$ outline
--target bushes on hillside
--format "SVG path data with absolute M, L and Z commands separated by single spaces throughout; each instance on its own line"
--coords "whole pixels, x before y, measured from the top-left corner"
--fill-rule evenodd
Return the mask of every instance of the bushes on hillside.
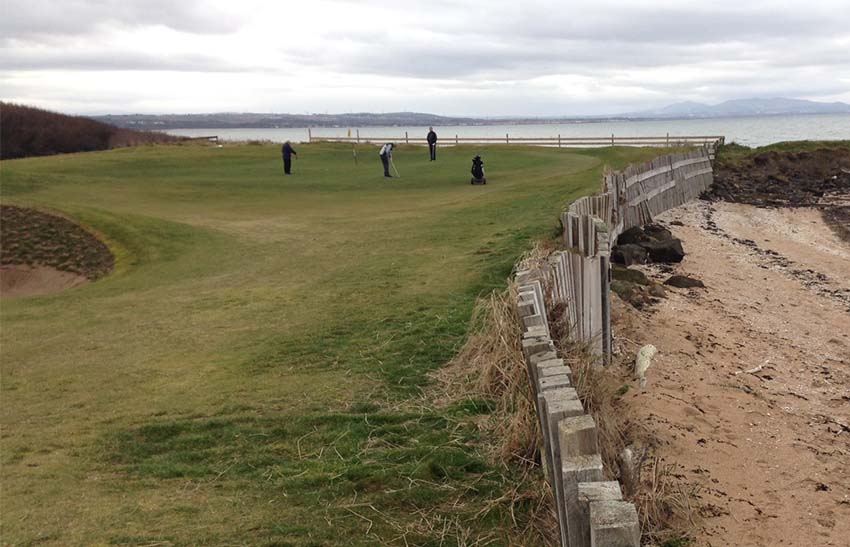
M 64 153 L 93 151 L 142 144 L 175 141 L 177 137 L 153 132 L 143 132 L 120 128 L 80 116 L 70 116 L 13 103 L 0 103 L 0 159 L 8 159 Z

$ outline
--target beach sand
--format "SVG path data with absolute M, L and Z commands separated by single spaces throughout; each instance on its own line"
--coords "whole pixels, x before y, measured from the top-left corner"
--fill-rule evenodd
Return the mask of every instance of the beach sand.
M 697 545 L 726 546 L 848 546 L 850 535 L 850 244 L 828 227 L 817 208 L 761 209 L 745 204 L 697 201 L 668 212 L 658 219 L 682 239 L 687 254 L 683 262 L 674 266 L 643 265 L 638 268 L 660 282 L 676 272 L 701 279 L 707 288 L 667 289 L 668 297 L 641 312 L 615 298 L 615 342 L 621 366 L 627 367 L 639 345 L 652 343 L 660 350 L 647 374 L 648 386 L 643 392 L 633 388 L 625 396 L 635 420 L 661 442 L 656 454 L 675 466 L 684 483 L 699 486 Z

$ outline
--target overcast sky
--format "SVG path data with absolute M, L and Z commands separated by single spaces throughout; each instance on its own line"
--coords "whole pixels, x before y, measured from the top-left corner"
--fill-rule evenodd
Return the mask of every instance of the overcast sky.
M 826 101 L 850 101 L 850 0 L 717 0 L 690 2 L 683 0 L 472 0 L 362 0 L 0 0 L 0 98 L 72 113 L 307 112 L 412 111 L 474 116 L 608 114 L 657 107 L 684 100 L 714 103 L 733 98 L 784 96 Z

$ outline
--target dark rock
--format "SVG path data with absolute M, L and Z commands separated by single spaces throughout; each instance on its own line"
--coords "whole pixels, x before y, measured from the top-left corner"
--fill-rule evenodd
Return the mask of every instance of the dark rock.
M 666 228 L 660 225 L 655 224 L 651 224 L 644 227 L 644 233 L 652 239 L 664 241 L 669 240 L 673 238 L 672 233 Z
M 678 238 L 673 238 L 669 240 L 645 242 L 640 244 L 648 253 L 650 261 L 654 262 L 669 263 L 677 263 L 682 261 L 685 254 L 681 242 Z
M 671 225 L 676 226 L 684 226 L 684 222 L 678 220 L 674 220 L 670 222 Z
M 635 244 L 641 242 L 647 242 L 651 239 L 646 235 L 641 227 L 636 226 L 626 230 L 619 235 L 617 239 L 618 246 L 619 245 Z
M 701 280 L 682 275 L 673 275 L 663 283 L 666 285 L 682 288 L 693 288 L 697 287 L 704 288 L 705 286 Z
M 612 266 L 612 279 L 620 281 L 624 281 L 641 285 L 650 285 L 652 282 L 646 277 L 644 273 L 638 270 L 627 268 L 617 264 Z
M 615 280 L 610 284 L 611 291 L 618 295 L 624 301 L 636 308 L 641 309 L 645 306 L 651 304 L 652 300 L 645 288 L 639 285 L 625 281 Z
M 611 254 L 611 259 L 613 263 L 629 266 L 633 264 L 642 264 L 647 262 L 648 254 L 644 248 L 636 244 L 625 244 L 614 247 Z

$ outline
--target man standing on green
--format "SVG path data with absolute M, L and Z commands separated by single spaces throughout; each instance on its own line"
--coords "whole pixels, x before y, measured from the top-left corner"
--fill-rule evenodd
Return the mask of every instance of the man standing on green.
M 436 151 L 437 135 L 433 129 L 433 127 L 429 127 L 429 131 L 427 135 L 427 140 L 429 148 L 430 154 L 430 161 L 436 161 Z
M 282 155 L 284 167 L 284 171 L 285 175 L 290 175 L 291 171 L 292 155 L 297 155 L 296 151 L 293 148 L 290 143 L 290 141 L 286 141 L 282 147 Z

